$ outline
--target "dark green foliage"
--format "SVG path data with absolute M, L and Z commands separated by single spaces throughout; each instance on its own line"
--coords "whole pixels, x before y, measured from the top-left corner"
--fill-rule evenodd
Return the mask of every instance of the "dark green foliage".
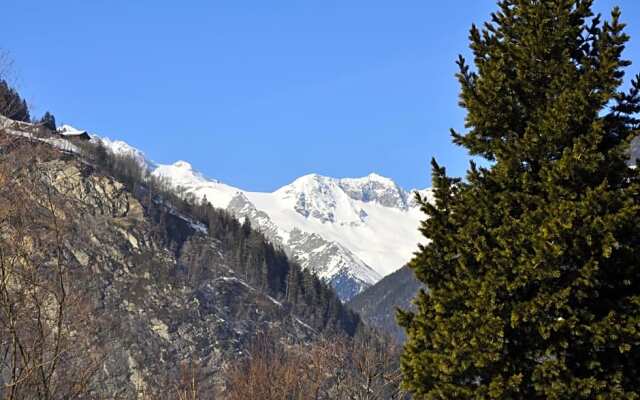
M 39 123 L 40 124 L 52 131 L 56 131 L 56 124 L 55 117 L 51 113 L 47 111 L 40 120 Z
M 4 80 L 0 80 L 0 114 L 17 121 L 30 122 L 30 117 L 28 107 L 25 100 L 21 98 L 17 91 L 9 86 L 9 84 Z
M 421 248 L 410 264 L 419 279 L 429 287 L 429 293 L 421 291 L 416 298 L 417 312 L 400 312 L 399 319 L 408 336 L 402 360 L 405 385 L 420 399 L 621 399 L 640 398 L 640 184 L 638 170 L 625 166 L 630 141 L 640 133 L 637 114 L 640 110 L 639 79 L 633 80 L 629 93 L 620 92 L 624 68 L 631 63 L 620 58 L 627 37 L 616 8 L 608 23 L 591 14 L 592 1 L 564 0 L 505 0 L 482 30 L 472 27 L 470 37 L 476 71 L 472 71 L 460 58 L 461 105 L 467 109 L 466 134 L 453 133 L 454 141 L 472 153 L 492 161 L 490 168 L 478 168 L 472 164 L 465 181 L 449 178 L 442 167 L 433 161 L 434 205 L 420 202 L 427 217 L 420 229 L 431 242 Z
M 78 145 L 83 146 L 84 152 L 96 166 L 125 184 L 128 190 L 136 195 L 147 210 L 165 230 L 175 229 L 162 235 L 169 241 L 168 246 L 180 252 L 185 241 L 192 231 L 175 231 L 180 225 L 166 223 L 166 219 L 176 213 L 206 226 L 208 235 L 221 243 L 227 254 L 232 256 L 227 258 L 228 265 L 239 277 L 252 286 L 264 292 L 291 309 L 297 315 L 315 329 L 324 333 L 332 333 L 354 335 L 360 327 L 360 320 L 358 316 L 343 305 L 330 287 L 314 275 L 289 260 L 283 250 L 272 245 L 263 234 L 253 229 L 248 219 L 241 223 L 233 216 L 224 210 L 216 209 L 205 199 L 198 201 L 190 195 L 169 187 L 167 183 L 159 179 L 148 176 L 147 172 L 134 158 L 114 155 L 102 146 L 87 142 Z M 189 249 L 196 253 L 198 249 Z M 174 213 L 167 213 L 168 208 Z

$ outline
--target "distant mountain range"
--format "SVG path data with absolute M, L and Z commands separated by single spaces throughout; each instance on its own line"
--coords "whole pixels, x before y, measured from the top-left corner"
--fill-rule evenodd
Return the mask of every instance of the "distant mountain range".
M 152 175 L 165 178 L 168 184 L 200 199 L 206 200 L 216 207 L 226 209 L 241 220 L 248 218 L 253 227 L 261 231 L 275 244 L 279 245 L 304 268 L 309 269 L 331 284 L 340 298 L 347 301 L 408 262 L 422 237 L 417 229 L 422 216 L 411 192 L 400 187 L 392 180 L 373 173 L 363 178 L 334 178 L 313 174 L 305 175 L 271 193 L 246 191 L 204 176 L 183 160 L 170 165 L 157 164 L 147 159 L 143 152 L 123 142 L 94 135 L 90 136 L 115 153 L 130 155 L 147 168 Z M 82 132 L 66 124 L 59 132 Z M 422 196 L 430 197 L 431 190 L 419 190 Z

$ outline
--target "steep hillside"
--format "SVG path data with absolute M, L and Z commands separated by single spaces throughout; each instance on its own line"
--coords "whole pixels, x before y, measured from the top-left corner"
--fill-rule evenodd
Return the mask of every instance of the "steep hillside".
M 68 286 L 62 286 L 65 300 L 73 293 L 79 300 L 65 317 L 74 344 L 65 354 L 86 360 L 86 372 L 94 376 L 91 390 L 117 398 L 133 398 L 141 393 L 152 394 L 180 376 L 181 365 L 197 365 L 205 388 L 220 384 L 217 375 L 226 362 L 239 356 L 259 331 L 268 331 L 284 339 L 304 342 L 323 332 L 341 332 L 350 336 L 359 328 L 359 318 L 344 307 L 332 291 L 315 277 L 303 271 L 247 224 L 242 224 L 225 212 L 186 201 L 149 182 L 141 181 L 133 160 L 116 158 L 83 147 L 83 158 L 76 154 L 77 146 L 60 150 L 50 146 L 55 139 L 25 125 L 15 125 L 3 119 L 0 135 L 0 179 L 3 183 L 0 195 L 3 213 L 0 236 L 4 260 L 13 254 L 35 268 L 33 278 L 44 279 L 55 270 L 47 266 L 57 259 L 61 282 L 68 277 Z M 32 281 L 21 281 L 22 275 L 16 274 L 14 283 L 0 288 L 8 297 L 19 299 L 17 290 Z M 11 381 L 11 364 L 6 360 L 0 367 L 0 384 Z M 80 374 L 70 367 L 84 364 L 68 362 L 68 373 Z M 49 220 L 56 230 L 39 229 Z M 64 376 L 62 365 L 52 377 Z M 9 336 L 0 326 L 0 338 Z
M 381 330 L 391 335 L 400 341 L 404 341 L 404 332 L 398 325 L 395 318 L 396 309 L 409 309 L 413 308 L 412 300 L 418 291 L 423 286 L 415 277 L 412 270 L 406 266 L 384 278 L 376 284 L 353 298 L 347 305 L 359 314 L 366 323 Z

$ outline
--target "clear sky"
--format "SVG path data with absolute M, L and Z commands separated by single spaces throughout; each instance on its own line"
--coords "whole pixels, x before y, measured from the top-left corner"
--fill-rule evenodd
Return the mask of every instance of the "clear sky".
M 457 54 L 467 54 L 467 33 L 472 22 L 484 22 L 495 7 L 494 0 L 418 0 L 384 1 L 369 0 L 287 1 L 240 0 L 218 1 L 196 0 L 173 1 L 127 0 L 2 0 L 3 21 L 0 25 L 0 47 L 9 51 L 14 60 L 18 86 L 38 116 L 50 109 L 59 121 L 114 138 L 122 139 L 143 150 L 149 158 L 165 164 L 184 159 L 209 176 L 248 190 L 271 191 L 303 174 L 314 172 L 335 177 L 360 176 L 375 172 L 392 178 L 405 188 L 429 186 L 428 161 L 433 155 L 454 174 L 462 175 L 468 163 L 464 150 L 451 145 L 448 128 L 462 128 L 464 113 L 457 105 L 458 86 L 453 76 Z M 596 9 L 607 12 L 615 3 L 621 6 L 632 40 L 625 55 L 636 62 L 628 72 L 640 73 L 640 0 L 596 0 Z

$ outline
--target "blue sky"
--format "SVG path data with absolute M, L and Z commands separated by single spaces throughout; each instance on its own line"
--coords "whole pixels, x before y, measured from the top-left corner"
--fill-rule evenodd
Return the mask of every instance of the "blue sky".
M 98 0 L 56 1 L 4 0 L 3 15 L 12 15 L 0 24 L 0 47 L 8 50 L 15 61 L 14 73 L 19 89 L 30 102 L 37 116 L 50 109 L 59 121 L 122 140 L 142 149 L 151 159 L 165 164 L 184 158 L 207 175 L 247 190 L 271 191 L 301 175 L 312 172 L 339 177 L 365 175 L 373 171 L 392 178 L 405 188 L 429 186 L 428 162 L 433 155 L 455 175 L 463 174 L 468 162 L 464 151 L 451 144 L 448 129 L 463 127 L 464 112 L 457 105 L 458 86 L 453 76 L 457 54 L 467 54 L 467 33 L 472 22 L 484 22 L 495 7 L 494 0 L 400 1 L 351 0 L 347 1 L 150 1 Z M 637 62 L 628 72 L 640 73 L 640 2 L 636 0 L 596 0 L 596 10 L 607 12 L 614 4 L 620 5 L 632 39 L 625 56 Z

